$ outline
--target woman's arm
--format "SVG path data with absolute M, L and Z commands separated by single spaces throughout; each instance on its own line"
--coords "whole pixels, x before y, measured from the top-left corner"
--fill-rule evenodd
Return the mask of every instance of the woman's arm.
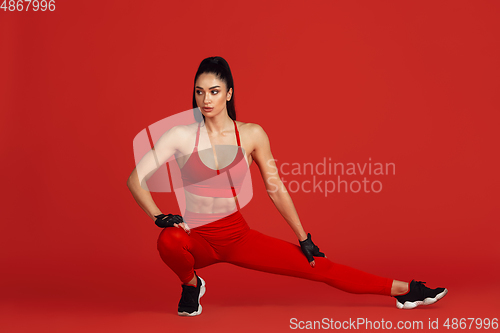
M 179 143 L 187 137 L 186 130 L 181 126 L 177 126 L 172 128 L 163 134 L 152 149 L 144 155 L 144 156 L 134 169 L 129 177 L 127 181 L 127 185 L 137 203 L 146 213 L 151 219 L 156 220 L 155 215 L 162 214 L 161 210 L 156 205 L 151 195 L 146 182 L 156 171 L 160 166 L 165 164 L 168 159 L 176 152 Z
M 146 183 L 145 181 L 141 187 L 139 177 L 136 169 L 134 169 L 129 177 L 127 181 L 127 185 L 138 205 L 144 210 L 147 215 L 155 221 L 156 220 L 155 215 L 160 215 L 162 213 L 155 203 L 147 187 Z
M 302 226 L 292 200 L 280 178 L 270 147 L 270 143 L 267 135 L 260 125 L 256 124 L 252 124 L 251 132 L 254 143 L 252 154 L 253 159 L 259 168 L 269 196 L 278 210 L 290 226 L 300 241 L 307 239 L 307 235 Z

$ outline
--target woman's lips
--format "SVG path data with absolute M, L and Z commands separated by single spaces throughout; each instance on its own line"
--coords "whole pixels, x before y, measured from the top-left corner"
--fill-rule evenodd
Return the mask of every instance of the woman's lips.
M 203 108 L 205 112 L 211 112 L 213 109 L 214 108 Z

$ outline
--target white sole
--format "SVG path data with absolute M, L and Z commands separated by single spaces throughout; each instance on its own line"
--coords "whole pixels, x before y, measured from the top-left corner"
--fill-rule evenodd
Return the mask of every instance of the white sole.
M 205 293 L 206 289 L 205 285 L 205 281 L 200 277 L 198 276 L 200 279 L 202 283 L 200 288 L 200 292 L 198 300 L 199 306 L 197 311 L 191 313 L 183 312 L 178 312 L 178 315 L 181 316 L 196 316 L 201 314 L 202 312 L 202 307 L 200 303 L 201 296 L 202 297 Z
M 444 288 L 444 291 L 438 294 L 433 298 L 427 298 L 422 301 L 417 301 L 413 302 L 407 301 L 403 304 L 398 301 L 396 303 L 397 308 L 400 309 L 413 309 L 421 305 L 428 305 L 432 304 L 436 302 L 447 294 L 448 290 Z

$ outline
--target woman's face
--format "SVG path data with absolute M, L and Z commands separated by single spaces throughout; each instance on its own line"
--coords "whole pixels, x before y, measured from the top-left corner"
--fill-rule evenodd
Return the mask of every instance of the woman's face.
M 227 91 L 226 84 L 211 73 L 204 73 L 199 75 L 195 84 L 195 98 L 198 106 L 205 117 L 213 117 L 222 112 L 226 109 L 226 101 L 231 100 L 232 88 Z

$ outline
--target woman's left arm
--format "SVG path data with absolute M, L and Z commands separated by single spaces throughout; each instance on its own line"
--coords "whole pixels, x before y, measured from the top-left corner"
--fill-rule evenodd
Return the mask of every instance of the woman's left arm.
M 290 226 L 296 235 L 300 242 L 307 239 L 307 235 L 302 226 L 292 200 L 285 186 L 281 180 L 273 156 L 271 152 L 269 139 L 266 133 L 260 125 L 256 124 L 251 124 L 251 135 L 253 143 L 252 157 L 258 166 L 265 184 L 269 196 L 280 213 Z

